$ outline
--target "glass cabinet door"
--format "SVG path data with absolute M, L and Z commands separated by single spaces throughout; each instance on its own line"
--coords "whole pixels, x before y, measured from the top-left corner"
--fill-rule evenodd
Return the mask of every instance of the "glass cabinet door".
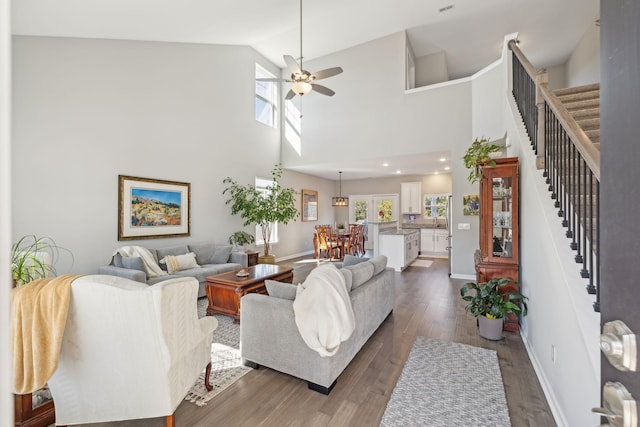
M 492 248 L 491 255 L 494 257 L 507 258 L 513 258 L 513 248 L 512 244 L 513 240 L 513 178 L 509 177 L 495 177 L 491 179 L 492 183 L 491 191 L 492 191 Z

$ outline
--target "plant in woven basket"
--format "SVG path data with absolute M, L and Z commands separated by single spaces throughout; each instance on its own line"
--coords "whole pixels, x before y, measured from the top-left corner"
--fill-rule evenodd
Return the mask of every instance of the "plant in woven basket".
M 229 177 L 225 178 L 223 182 L 228 187 L 223 191 L 223 195 L 229 193 L 229 198 L 225 203 L 231 205 L 231 214 L 240 214 L 244 221 L 244 226 L 255 224 L 260 226 L 264 243 L 264 256 L 270 256 L 270 243 L 272 227 L 275 223 L 286 224 L 297 217 L 299 213 L 295 206 L 295 189 L 288 187 L 282 187 L 279 182 L 284 172 L 280 165 L 276 165 L 272 171 L 273 183 L 266 187 L 266 191 L 260 191 L 250 184 L 241 185 L 235 180 Z

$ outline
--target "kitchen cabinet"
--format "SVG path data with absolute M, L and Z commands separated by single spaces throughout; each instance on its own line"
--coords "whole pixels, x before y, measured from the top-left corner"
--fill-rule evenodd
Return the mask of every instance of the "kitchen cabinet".
M 428 228 L 422 228 L 420 234 L 421 239 L 420 242 L 420 252 L 424 255 L 443 256 L 447 256 L 448 252 L 447 250 L 448 244 L 448 232 L 446 229 Z
M 387 266 L 394 268 L 398 272 L 402 271 L 418 257 L 419 250 L 420 234 L 418 230 L 402 230 L 397 232 L 387 232 L 379 234 L 379 254 L 387 256 Z
M 495 166 L 483 166 L 483 178 L 480 183 L 480 246 L 475 262 L 478 283 L 485 282 L 493 278 L 510 277 L 519 282 L 519 226 L 518 157 L 495 159 Z M 517 317 L 511 316 L 506 320 L 504 329 L 515 332 L 519 330 Z M 519 291 L 518 286 L 512 282 L 509 289 Z
M 403 214 L 422 214 L 421 187 L 421 182 L 407 182 L 405 183 L 401 183 L 401 210 Z

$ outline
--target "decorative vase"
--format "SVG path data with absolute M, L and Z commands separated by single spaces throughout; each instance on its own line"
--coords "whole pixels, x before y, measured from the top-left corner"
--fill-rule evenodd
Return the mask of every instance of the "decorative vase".
M 270 254 L 268 255 L 260 254 L 258 258 L 258 263 L 261 264 L 275 264 L 275 255 Z
M 491 340 L 501 340 L 503 327 L 504 322 L 502 318 L 495 319 L 489 318 L 485 316 L 479 316 L 478 319 L 479 331 L 479 335 L 484 338 Z

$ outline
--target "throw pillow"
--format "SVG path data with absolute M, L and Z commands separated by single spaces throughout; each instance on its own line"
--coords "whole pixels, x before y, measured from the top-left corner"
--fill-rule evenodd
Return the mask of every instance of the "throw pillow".
M 210 263 L 215 264 L 223 264 L 228 262 L 232 250 L 232 246 L 223 246 L 216 249 L 212 257 L 211 258 Z
M 156 249 L 157 260 L 161 260 L 170 255 L 173 256 L 183 255 L 190 252 L 186 245 L 178 245 L 174 246 L 161 248 Z M 160 266 L 162 270 L 167 270 L 166 264 L 160 262 Z
M 369 260 L 369 258 L 367 258 L 346 254 L 344 257 L 342 267 L 346 267 L 358 264 Z
M 376 275 L 380 273 L 385 270 L 387 263 L 387 257 L 383 255 L 380 255 L 373 258 L 369 261 L 374 267 L 374 273 L 372 274 Z
M 171 274 L 175 272 L 192 268 L 200 268 L 200 265 L 197 264 L 194 253 L 192 252 L 182 255 L 172 256 L 174 255 L 168 255 L 161 259 L 159 263 L 166 264 L 168 273 Z
M 121 268 L 123 267 L 122 258 L 123 258 L 121 254 L 117 252 L 116 252 L 114 256 L 113 257 L 113 263 L 115 267 L 119 267 Z
M 143 261 L 141 257 L 121 257 L 121 263 L 123 268 L 139 270 L 145 272 L 146 275 L 146 269 Z
M 194 252 L 196 256 L 197 263 L 201 265 L 205 264 L 209 264 L 211 259 L 215 252 L 216 248 L 215 244 L 212 242 L 204 243 L 190 244 L 188 245 L 189 251 L 187 252 Z
M 290 300 L 294 300 L 296 295 L 297 286 L 287 283 L 280 282 L 272 280 L 265 280 L 265 284 L 268 294 L 272 297 Z
M 352 291 L 373 277 L 374 267 L 372 263 L 367 262 L 363 263 L 360 263 L 356 265 L 344 267 L 351 270 L 353 278 L 352 279 L 352 285 L 351 289 Z

